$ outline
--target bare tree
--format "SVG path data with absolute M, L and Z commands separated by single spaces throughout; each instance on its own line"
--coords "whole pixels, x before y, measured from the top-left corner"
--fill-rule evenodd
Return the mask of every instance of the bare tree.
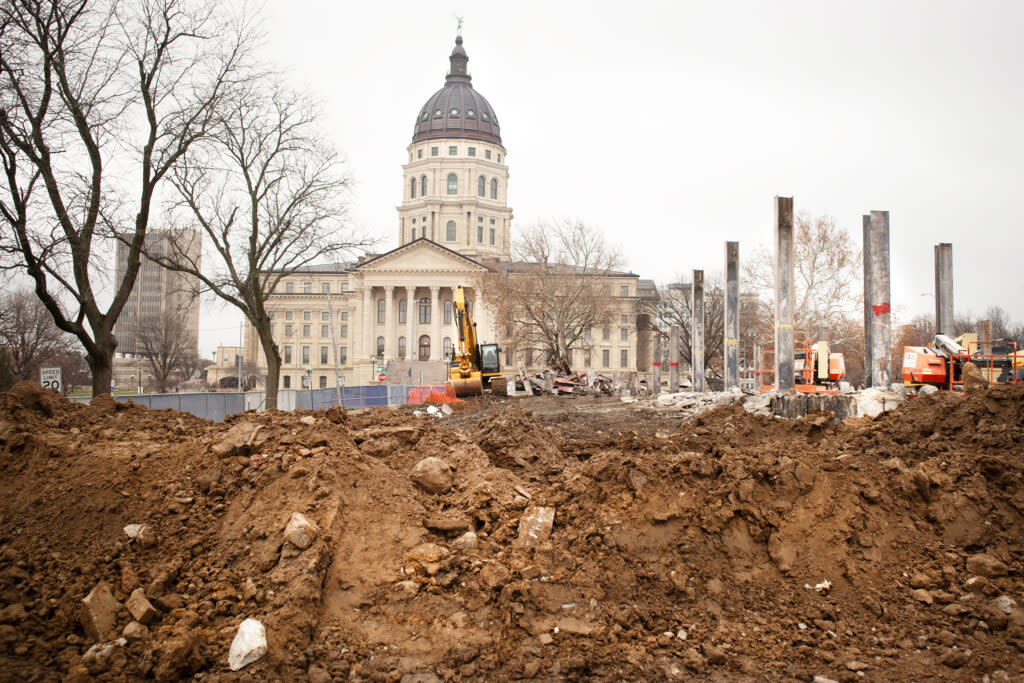
M 193 274 L 204 292 L 210 292 L 238 308 L 253 325 L 268 363 L 266 408 L 276 409 L 281 357 L 271 332 L 271 319 L 265 305 L 281 279 L 318 260 L 354 255 L 374 242 L 354 235 L 344 224 L 349 184 L 335 152 L 316 134 L 316 108 L 304 97 L 262 80 L 253 81 L 246 97 L 239 98 L 209 140 L 190 149 L 175 168 L 171 180 L 180 197 L 171 211 L 178 220 L 199 225 L 210 253 L 205 271 L 186 243 L 174 242 L 168 254 L 147 253 L 147 257 L 171 270 Z
M 19 290 L 4 295 L 0 301 L 0 347 L 7 350 L 11 371 L 19 380 L 38 379 L 38 370 L 58 353 L 66 349 L 70 341 L 69 337 L 58 328 L 43 304 L 31 291 Z
M 175 371 L 178 377 L 181 382 L 187 382 L 195 378 L 199 378 L 207 367 L 213 363 L 210 359 L 204 358 L 193 350 L 183 356 Z
M 539 351 L 547 354 L 549 364 L 564 371 L 570 371 L 572 349 L 588 350 L 587 332 L 594 328 L 608 325 L 622 300 L 614 296 L 609 279 L 623 263 L 620 253 L 607 244 L 600 232 L 578 220 L 563 220 L 550 223 L 539 223 L 526 228 L 512 245 L 513 261 L 488 277 L 489 305 L 495 309 L 498 324 L 509 328 L 517 350 Z
M 163 313 L 145 318 L 140 323 L 137 334 L 138 353 L 145 358 L 158 393 L 166 392 L 175 385 L 185 359 L 191 354 L 195 355 L 194 339 L 189 332 L 186 321 L 179 311 L 167 308 Z
M 34 282 L 34 290 L 60 329 L 77 337 L 86 351 L 94 394 L 109 393 L 116 339 L 112 329 L 134 285 L 153 200 L 161 181 L 180 158 L 221 119 L 221 107 L 244 74 L 240 73 L 252 35 L 246 26 L 219 11 L 213 0 L 11 0 L 0 4 L 0 157 L 4 172 L 0 212 L 6 225 L 0 235 L 0 250 L 7 255 L 6 266 L 24 269 Z M 112 298 L 105 311 L 99 302 L 102 253 L 114 230 L 126 233 L 127 259 L 123 276 L 113 284 Z
M 58 353 L 52 360 L 53 364 L 61 368 L 62 374 L 63 393 L 67 395 L 80 388 L 89 386 L 92 380 L 90 370 L 86 359 L 81 352 L 68 350 Z
M 681 361 L 692 367 L 692 284 L 680 281 L 659 288 L 659 300 L 653 304 L 652 316 L 662 325 L 670 327 L 676 325 L 680 326 L 680 351 Z M 721 365 L 723 356 L 724 334 L 724 302 L 721 276 L 709 277 L 705 285 L 704 305 L 705 339 L 705 363 L 709 368 L 716 362 Z

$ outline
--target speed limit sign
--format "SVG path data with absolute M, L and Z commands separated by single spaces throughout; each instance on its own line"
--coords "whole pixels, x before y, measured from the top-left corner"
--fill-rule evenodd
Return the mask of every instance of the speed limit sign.
M 62 369 L 59 367 L 52 367 L 50 368 L 41 368 L 40 373 L 41 377 L 40 382 L 43 387 L 53 389 L 59 392 L 62 392 Z

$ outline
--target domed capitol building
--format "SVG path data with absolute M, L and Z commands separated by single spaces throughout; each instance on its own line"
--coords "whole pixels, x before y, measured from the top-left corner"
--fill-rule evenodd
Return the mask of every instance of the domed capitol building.
M 509 173 L 498 116 L 488 101 L 473 85 L 462 37 L 458 36 L 449 58 L 450 68 L 443 85 L 417 110 L 407 161 L 403 166 L 402 202 L 398 208 L 398 247 L 385 253 L 368 255 L 355 262 L 308 266 L 284 279 L 266 304 L 274 319 L 273 332 L 282 355 L 281 388 L 333 387 L 339 379 L 346 385 L 375 384 L 378 372 L 386 366 L 391 383 L 407 383 L 411 362 L 413 382 L 440 383 L 446 376 L 445 358 L 457 336 L 452 307 L 456 287 L 465 286 L 481 341 L 502 343 L 505 369 L 520 363 L 533 367 L 542 364 L 539 354 L 514 349 L 482 290 L 485 274 L 502 271 L 515 278 L 518 265 L 511 260 L 512 209 L 507 204 Z M 614 326 L 593 331 L 585 359 L 602 372 L 649 370 L 648 336 L 644 316 L 638 315 L 639 301 L 654 294 L 654 284 L 625 271 L 609 274 L 609 290 L 622 296 L 622 307 Z M 266 363 L 252 326 L 246 329 L 244 359 L 265 374 Z M 211 366 L 210 382 L 235 377 L 234 367 Z

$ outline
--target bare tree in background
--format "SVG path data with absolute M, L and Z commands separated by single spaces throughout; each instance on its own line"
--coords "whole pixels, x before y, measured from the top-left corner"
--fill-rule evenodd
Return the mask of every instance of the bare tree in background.
M 222 118 L 221 109 L 239 78 L 252 35 L 244 25 L 221 13 L 213 0 L 10 0 L 0 4 L 0 157 L 4 172 L 0 212 L 6 225 L 0 233 L 0 251 L 6 255 L 5 267 L 24 269 L 33 280 L 36 293 L 60 329 L 77 337 L 87 353 L 94 395 L 109 392 L 116 341 L 112 329 L 134 285 L 156 190 L 173 165 Z M 104 246 L 113 231 L 126 232 L 127 262 L 123 278 L 113 284 L 111 301 L 104 311 L 99 301 Z
M 487 278 L 488 304 L 495 309 L 498 326 L 510 327 L 517 350 L 533 350 L 548 354 L 548 364 L 565 372 L 571 371 L 571 350 L 590 348 L 585 336 L 588 330 L 608 325 L 621 304 L 621 298 L 616 298 L 608 279 L 623 263 L 620 253 L 608 245 L 600 232 L 578 220 L 536 224 L 525 228 L 512 246 L 513 262 Z
M 56 326 L 53 319 L 41 301 L 29 290 L 18 290 L 4 295 L 0 301 L 0 347 L 6 349 L 12 374 L 22 380 L 39 379 L 38 373 L 40 368 L 69 346 L 70 338 Z
M 91 383 L 91 373 L 86 359 L 82 353 L 78 351 L 67 350 L 57 354 L 52 360 L 53 364 L 61 368 L 62 374 L 63 393 L 67 395 L 80 388 L 88 387 Z
M 190 334 L 185 320 L 180 312 L 166 308 L 163 313 L 147 317 L 141 320 L 137 334 L 137 353 L 146 359 L 146 363 L 155 382 L 156 392 L 165 393 L 174 386 L 186 358 L 191 354 L 195 354 L 194 338 Z
M 175 372 L 181 382 L 187 382 L 201 377 L 204 369 L 214 363 L 210 359 L 204 358 L 192 349 L 184 355 Z
M 179 198 L 171 213 L 180 222 L 199 225 L 211 257 L 204 258 L 206 269 L 190 254 L 189 245 L 172 242 L 170 253 L 147 253 L 147 257 L 168 269 L 195 275 L 203 292 L 210 292 L 238 308 L 254 327 L 268 363 L 266 409 L 276 409 L 281 357 L 271 332 L 271 320 L 265 304 L 281 280 L 312 262 L 351 256 L 372 245 L 372 241 L 355 236 L 345 225 L 349 183 L 335 152 L 318 136 L 315 107 L 305 98 L 262 80 L 253 80 L 245 97 L 239 98 L 208 140 L 189 149 L 174 169 L 171 179 Z

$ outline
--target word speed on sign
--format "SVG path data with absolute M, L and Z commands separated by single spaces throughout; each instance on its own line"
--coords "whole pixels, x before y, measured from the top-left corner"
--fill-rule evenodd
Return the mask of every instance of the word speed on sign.
M 51 368 L 41 368 L 40 373 L 41 377 L 40 382 L 43 387 L 53 389 L 59 392 L 62 391 L 62 376 L 60 367 L 53 367 Z

